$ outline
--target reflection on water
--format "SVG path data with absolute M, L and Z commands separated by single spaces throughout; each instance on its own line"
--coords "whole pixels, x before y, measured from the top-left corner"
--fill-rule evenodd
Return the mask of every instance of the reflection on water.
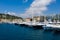
M 24 27 L 16 26 L 13 24 L 0 24 L 0 40 L 60 40 L 60 33 L 58 34 L 59 33 L 55 33 L 51 31 L 45 31 L 41 29 L 41 30 L 34 29 L 32 28 Z

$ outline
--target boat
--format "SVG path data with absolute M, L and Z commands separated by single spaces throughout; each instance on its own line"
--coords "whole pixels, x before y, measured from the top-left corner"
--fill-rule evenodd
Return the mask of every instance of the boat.
M 41 22 L 37 22 L 39 23 L 36 23 L 36 25 L 33 25 L 33 27 L 39 29 L 43 29 L 43 26 L 45 26 L 45 24 Z
M 44 28 L 42 26 L 46 25 L 45 24 L 37 22 L 23 22 L 19 24 L 21 25 L 20 26 L 30 27 L 40 29 Z
M 60 31 L 60 21 L 59 23 L 53 22 L 49 22 L 45 25 L 47 26 L 43 26 L 44 30 L 55 30 Z
M 27 24 L 30 28 L 31 27 L 38 29 L 43 29 L 43 26 L 45 26 L 45 24 L 40 22 L 32 22 L 31 24 L 31 22 Z
M 20 23 L 20 26 L 26 26 L 24 27 L 28 26 L 28 23 L 27 22 L 24 22 Z

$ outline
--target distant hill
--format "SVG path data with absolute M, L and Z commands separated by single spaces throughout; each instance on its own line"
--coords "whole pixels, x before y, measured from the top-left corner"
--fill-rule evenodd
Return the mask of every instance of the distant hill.
M 5 19 L 22 19 L 23 21 L 23 18 L 13 15 L 6 14 L 2 13 L 0 13 L 0 18 Z

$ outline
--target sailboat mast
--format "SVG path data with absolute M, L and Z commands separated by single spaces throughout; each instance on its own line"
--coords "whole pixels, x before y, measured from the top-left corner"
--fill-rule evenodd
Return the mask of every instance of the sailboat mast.
M 6 21 L 6 12 L 8 11 L 5 11 L 5 23 Z

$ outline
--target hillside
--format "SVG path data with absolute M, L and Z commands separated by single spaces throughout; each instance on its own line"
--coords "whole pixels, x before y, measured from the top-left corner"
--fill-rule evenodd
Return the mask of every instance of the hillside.
M 23 21 L 23 18 L 16 16 L 7 14 L 1 13 L 0 14 L 0 20 L 1 18 L 4 19 L 22 19 Z

